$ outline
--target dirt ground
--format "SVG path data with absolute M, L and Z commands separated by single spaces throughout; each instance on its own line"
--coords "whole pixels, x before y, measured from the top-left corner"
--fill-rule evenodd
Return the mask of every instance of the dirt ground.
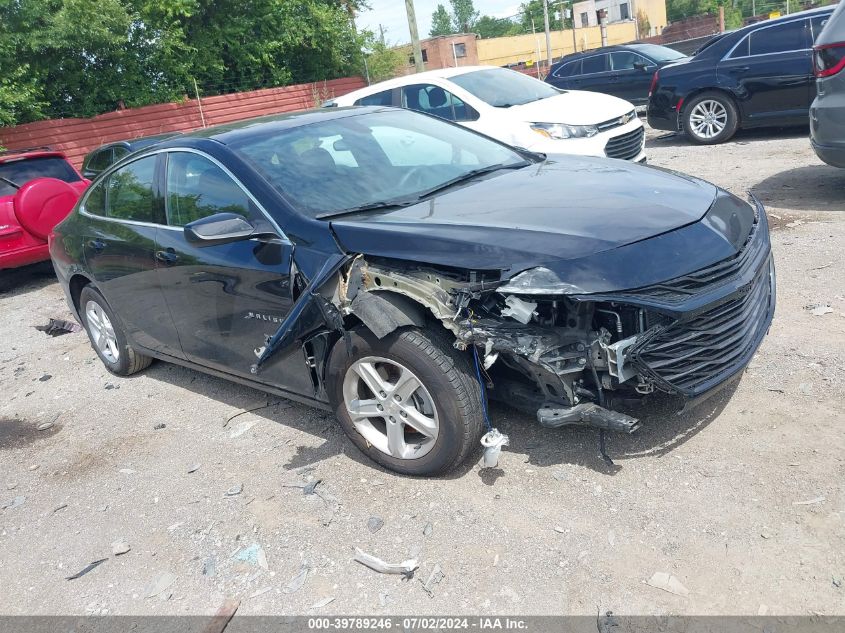
M 59 286 L 43 267 L 3 274 L 0 290 L 0 506 L 0 614 L 194 614 L 214 612 L 227 597 L 241 599 L 239 614 L 594 614 L 608 610 L 626 614 L 845 614 L 845 433 L 845 171 L 824 166 L 810 150 L 805 130 L 746 132 L 722 147 L 694 147 L 681 138 L 648 134 L 649 163 L 701 176 L 741 195 L 757 194 L 771 213 L 778 279 L 778 309 L 770 333 L 736 390 L 683 416 L 647 415 L 642 430 L 630 437 L 611 436 L 608 448 L 618 467 L 609 469 L 597 455 L 597 433 L 589 430 L 544 430 L 531 418 L 498 406 L 492 409 L 495 424 L 512 438 L 497 470 L 481 472 L 474 461 L 446 479 L 420 480 L 394 476 L 361 457 L 328 414 L 162 362 L 129 380 L 110 376 L 96 358 L 83 332 L 52 338 L 32 327 L 68 313 Z M 356 546 L 391 563 L 418 556 L 422 565 L 412 580 L 376 573 L 353 561 Z M 657 571 L 675 576 L 675 594 L 646 584 Z M 106 561 L 76 580 L 65 579 L 102 558 Z M 443 579 L 424 588 L 436 564 Z M 320 479 L 312 496 L 296 487 Z M 384 525 L 374 533 L 367 525 L 376 516 Z M 114 556 L 117 541 L 131 549 Z

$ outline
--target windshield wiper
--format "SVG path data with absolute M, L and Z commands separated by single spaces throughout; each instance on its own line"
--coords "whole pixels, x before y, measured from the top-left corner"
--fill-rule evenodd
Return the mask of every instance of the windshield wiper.
M 314 217 L 318 219 L 325 219 L 354 214 L 367 211 L 400 208 L 417 203 L 417 198 L 411 199 L 403 198 L 401 199 L 372 202 L 336 211 L 318 214 Z
M 429 196 L 447 189 L 457 184 L 464 182 L 481 175 L 497 171 L 504 170 L 518 169 L 533 164 L 528 160 L 510 164 L 496 164 L 472 170 L 461 175 L 446 181 L 434 187 L 419 193 L 416 200 L 421 200 Z
M 21 185 L 18 184 L 7 178 L 0 176 L 0 181 L 2 181 L 15 188 L 16 189 L 20 189 Z

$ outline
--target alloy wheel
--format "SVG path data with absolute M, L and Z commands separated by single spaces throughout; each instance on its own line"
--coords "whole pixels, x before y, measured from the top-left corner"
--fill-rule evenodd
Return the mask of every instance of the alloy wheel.
M 696 104 L 690 113 L 689 119 L 691 128 L 694 134 L 703 139 L 711 139 L 722 133 L 727 125 L 728 119 L 728 112 L 724 105 L 719 101 L 712 99 L 705 99 Z
M 89 332 L 95 347 L 98 349 L 105 359 L 111 363 L 116 363 L 120 360 L 120 355 L 115 333 L 113 326 L 108 316 L 100 305 L 95 301 L 91 300 L 86 303 L 86 320 Z
M 439 419 L 436 407 L 427 389 L 416 375 L 397 361 L 371 356 L 356 361 L 350 366 L 345 375 L 343 385 L 344 404 L 356 429 L 368 443 L 387 455 L 401 459 L 414 459 L 422 457 L 434 447 L 439 433 Z

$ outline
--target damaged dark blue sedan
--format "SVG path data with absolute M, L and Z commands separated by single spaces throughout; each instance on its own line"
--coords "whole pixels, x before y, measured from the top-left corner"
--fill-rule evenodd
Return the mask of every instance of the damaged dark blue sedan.
M 416 475 L 445 473 L 464 461 L 489 425 L 486 410 L 488 396 L 531 411 L 544 426 L 582 425 L 630 433 L 639 425 L 626 406 L 658 391 L 698 400 L 729 383 L 748 363 L 768 329 L 775 306 L 774 275 L 765 211 L 705 182 L 662 170 L 607 159 L 537 155 L 507 146 L 450 123 L 407 110 L 351 108 L 258 119 L 181 136 L 129 156 L 100 175 L 50 239 L 51 256 L 70 305 L 86 329 L 97 354 L 112 373 L 126 376 L 147 367 L 153 358 L 177 363 L 335 412 L 350 439 L 373 460 L 395 471 Z

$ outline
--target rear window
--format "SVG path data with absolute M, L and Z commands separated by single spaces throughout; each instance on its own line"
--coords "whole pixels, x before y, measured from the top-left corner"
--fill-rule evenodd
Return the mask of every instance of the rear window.
M 35 157 L 0 163 L 0 191 L 0 196 L 14 195 L 18 188 L 5 181 L 9 181 L 19 187 L 36 178 L 45 177 L 55 178 L 67 182 L 76 182 L 81 180 L 79 176 L 65 159 L 53 156 L 46 157 Z

